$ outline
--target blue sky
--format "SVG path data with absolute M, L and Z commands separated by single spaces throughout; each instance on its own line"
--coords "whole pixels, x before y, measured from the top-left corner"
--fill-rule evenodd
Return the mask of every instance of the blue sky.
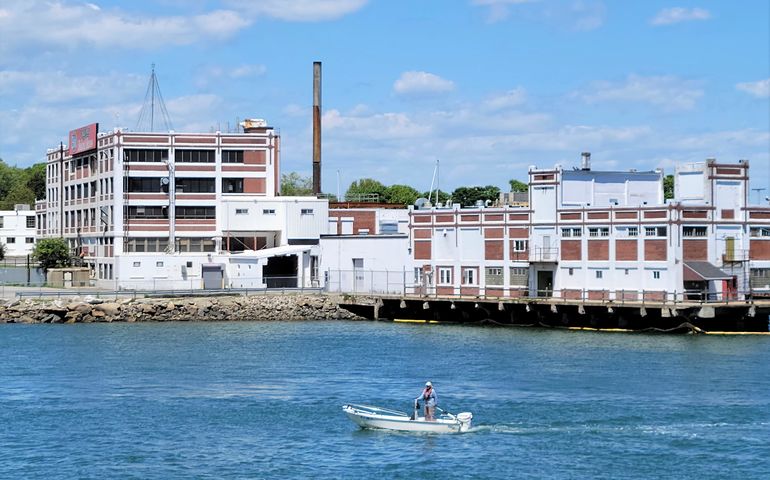
M 750 159 L 753 187 L 770 187 L 770 8 L 768 0 L 717 1 L 657 0 L 199 0 L 71 1 L 5 0 L 0 3 L 0 157 L 11 165 L 26 166 L 43 161 L 46 149 L 66 140 L 68 130 L 96 121 L 104 131 L 117 126 L 135 130 L 153 62 L 175 131 L 210 131 L 234 126 L 236 119 L 264 118 L 283 135 L 283 171 L 311 174 L 312 62 L 323 61 L 323 190 L 337 194 L 338 171 L 343 193 L 351 181 L 364 177 L 429 189 L 435 163 L 439 159 L 441 188 L 493 184 L 505 189 L 510 178 L 525 179 L 527 166 L 578 165 L 581 151 L 591 151 L 594 169 L 662 168 L 671 173 L 675 164 L 714 158 L 727 162 Z

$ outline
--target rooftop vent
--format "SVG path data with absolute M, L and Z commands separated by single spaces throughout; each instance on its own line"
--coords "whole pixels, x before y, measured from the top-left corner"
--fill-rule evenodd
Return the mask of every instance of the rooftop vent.
M 585 152 L 581 153 L 581 170 L 586 171 L 590 171 L 590 165 L 591 153 L 589 152 Z

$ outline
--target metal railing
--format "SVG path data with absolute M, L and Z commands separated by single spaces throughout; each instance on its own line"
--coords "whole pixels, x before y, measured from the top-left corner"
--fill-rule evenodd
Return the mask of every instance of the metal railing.
M 559 260 L 559 251 L 558 247 L 530 247 L 529 254 L 529 261 L 534 262 L 555 262 Z

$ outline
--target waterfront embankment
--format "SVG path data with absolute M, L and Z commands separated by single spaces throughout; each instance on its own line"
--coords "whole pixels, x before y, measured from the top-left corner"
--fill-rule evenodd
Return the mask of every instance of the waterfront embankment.
M 362 318 L 338 306 L 335 297 L 324 295 L 289 295 L 277 294 L 270 295 L 163 298 L 129 298 L 113 300 L 91 297 L 60 299 L 33 299 L 13 300 L 0 306 L 0 323 L 80 323 L 103 322 L 153 322 L 176 321 L 245 321 L 254 320 L 271 321 L 353 319 Z

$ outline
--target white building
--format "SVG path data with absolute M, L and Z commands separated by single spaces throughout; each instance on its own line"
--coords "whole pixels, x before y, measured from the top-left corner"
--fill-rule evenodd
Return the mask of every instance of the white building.
M 39 234 L 43 237 L 64 235 L 75 254 L 91 269 L 94 283 L 99 286 L 129 289 L 306 287 L 318 284 L 318 241 L 327 228 L 328 200 L 311 197 L 279 197 L 280 159 L 280 137 L 262 121 L 245 123 L 244 133 L 160 133 L 112 131 L 99 134 L 97 123 L 70 132 L 70 147 L 48 150 L 47 198 L 38 205 Z
M 6 257 L 11 258 L 25 257 L 30 254 L 34 249 L 36 236 L 36 220 L 35 211 L 31 210 L 29 205 L 17 204 L 13 211 L 0 211 L 0 244 L 5 245 L 5 253 Z

